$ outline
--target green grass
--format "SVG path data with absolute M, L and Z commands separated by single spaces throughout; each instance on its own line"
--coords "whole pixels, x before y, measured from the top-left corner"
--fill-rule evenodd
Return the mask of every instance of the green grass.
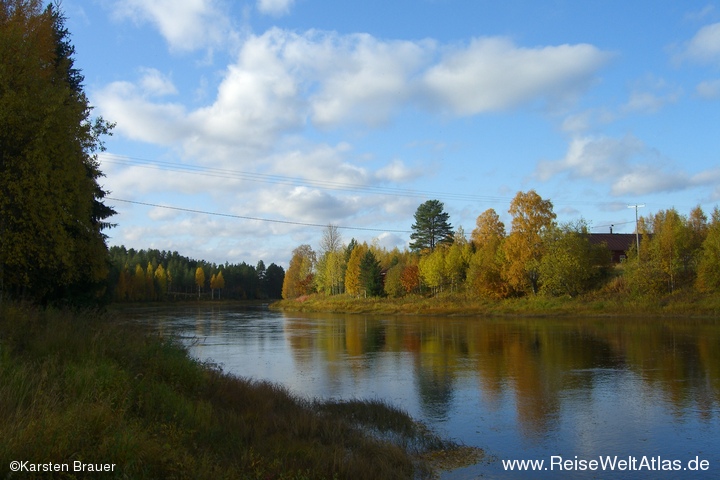
M 152 335 L 137 326 L 97 312 L 71 313 L 18 305 L 5 305 L 0 312 L 0 476 L 4 476 L 12 459 L 37 463 L 115 463 L 113 478 L 271 479 L 359 478 L 414 478 L 431 475 L 430 466 L 439 453 L 466 457 L 455 464 L 477 460 L 479 451 L 469 451 L 437 436 L 402 411 L 378 401 L 319 402 L 299 399 L 277 384 L 242 379 L 223 373 L 218 367 L 192 359 L 181 345 Z M 54 478 L 79 478 L 83 476 L 70 471 Z
M 701 294 L 691 290 L 682 290 L 660 297 L 649 297 L 635 296 L 625 291 L 617 291 L 612 284 L 609 288 L 572 298 L 568 297 L 530 296 L 497 300 L 486 299 L 464 293 L 446 293 L 435 297 L 414 295 L 400 298 L 357 298 L 347 295 L 328 296 L 319 294 L 306 296 L 299 299 L 284 300 L 271 304 L 271 308 L 288 311 L 379 314 L 390 315 L 526 316 L 538 317 L 553 316 L 595 317 L 600 316 L 690 316 L 713 317 L 720 316 L 720 295 Z

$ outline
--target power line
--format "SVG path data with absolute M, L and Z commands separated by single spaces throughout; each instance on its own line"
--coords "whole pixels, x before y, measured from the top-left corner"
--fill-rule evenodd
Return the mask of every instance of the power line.
M 303 226 L 326 228 L 329 224 L 319 224 L 291 221 L 281 220 L 222 213 L 164 205 L 130 200 L 111 197 L 106 197 L 108 200 L 153 207 L 186 212 L 231 218 L 283 224 Z M 411 231 L 403 230 L 384 229 L 360 227 L 341 226 L 333 225 L 339 229 L 380 232 L 395 233 L 411 233 Z
M 503 197 L 445 192 L 437 192 L 358 184 L 321 180 L 311 180 L 294 177 L 270 174 L 265 174 L 203 166 L 178 164 L 178 163 L 103 153 L 103 162 L 149 169 L 166 170 L 212 177 L 228 179 L 229 178 L 264 183 L 300 186 L 306 186 L 324 189 L 372 193 L 393 196 L 401 196 L 417 198 L 424 198 L 436 196 L 449 199 L 498 203 L 509 203 L 510 199 Z
M 618 222 L 611 224 L 603 225 L 591 226 L 590 229 L 595 229 L 612 227 L 615 226 L 628 224 L 635 223 L 634 221 L 630 221 L 626 222 Z

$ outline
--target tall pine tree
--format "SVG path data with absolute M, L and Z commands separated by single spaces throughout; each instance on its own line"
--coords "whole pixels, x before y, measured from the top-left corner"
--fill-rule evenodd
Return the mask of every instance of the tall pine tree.
M 412 230 L 410 248 L 416 251 L 428 250 L 433 251 L 438 243 L 453 243 L 453 232 L 451 224 L 448 222 L 449 214 L 444 211 L 444 204 L 437 200 L 428 200 L 419 206 L 414 216 L 415 222 L 412 226 Z

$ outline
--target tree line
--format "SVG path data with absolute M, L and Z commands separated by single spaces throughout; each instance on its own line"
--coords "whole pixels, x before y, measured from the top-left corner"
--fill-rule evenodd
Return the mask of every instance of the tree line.
M 289 299 L 311 294 L 400 297 L 413 294 L 436 295 L 449 292 L 490 299 L 538 295 L 575 297 L 596 290 L 642 296 L 661 296 L 681 290 L 716 293 L 720 287 L 720 211 L 716 206 L 709 219 L 699 206 L 684 216 L 673 208 L 639 219 L 640 250 L 634 245 L 629 248 L 622 265 L 613 265 L 611 253 L 606 244 L 594 242 L 585 221 L 557 223 L 552 202 L 531 191 L 516 193 L 508 211 L 512 219 L 509 232 L 494 209 L 488 209 L 477 217 L 476 226 L 468 239 L 462 228 L 453 229 L 443 205 L 439 200 L 425 201 L 416 211 L 408 248 L 388 250 L 352 239 L 348 244 L 344 244 L 336 226 L 330 225 L 325 229 L 317 252 L 309 245 L 301 245 L 293 251 L 283 286 L 283 298 Z
M 273 263 L 266 267 L 261 259 L 255 267 L 244 262 L 237 264 L 226 263 L 222 265 L 188 258 L 176 252 L 162 251 L 155 249 L 141 250 L 127 249 L 123 246 L 115 246 L 110 248 L 111 271 L 109 281 L 114 301 L 123 302 L 156 301 L 198 298 L 251 300 L 280 298 L 285 273 L 283 268 Z

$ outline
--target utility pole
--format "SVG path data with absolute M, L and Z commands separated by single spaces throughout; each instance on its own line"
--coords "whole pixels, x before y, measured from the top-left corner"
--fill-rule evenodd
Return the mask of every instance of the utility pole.
M 645 206 L 645 204 L 636 204 L 634 205 L 628 205 L 628 208 L 634 208 L 635 210 L 636 224 L 636 238 L 637 246 L 638 260 L 640 257 L 640 243 L 639 239 L 638 220 L 638 208 L 646 207 Z

